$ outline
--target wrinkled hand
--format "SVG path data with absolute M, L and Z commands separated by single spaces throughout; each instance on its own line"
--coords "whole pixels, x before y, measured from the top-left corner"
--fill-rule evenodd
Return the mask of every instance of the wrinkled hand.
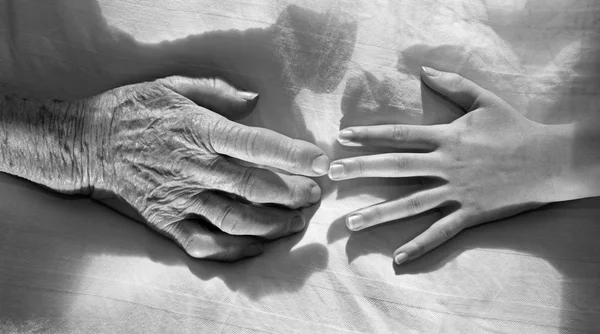
M 206 259 L 233 260 L 261 254 L 263 240 L 284 237 L 300 231 L 305 227 L 305 220 L 298 208 L 319 202 L 321 191 L 317 183 L 305 176 L 317 176 L 326 174 L 329 162 L 323 151 L 308 142 L 291 139 L 267 129 L 248 127 L 227 119 L 243 116 L 254 108 L 256 94 L 239 91 L 219 80 L 170 77 L 152 82 L 122 87 L 95 97 L 85 103 L 91 106 L 95 131 L 89 135 L 89 147 L 96 150 L 90 153 L 89 170 L 93 197 L 129 215 L 137 218 L 175 241 L 193 257 Z M 254 168 L 237 162 L 241 160 L 251 163 Z M 259 166 L 272 167 L 273 171 Z
M 348 146 L 381 147 L 390 148 L 396 152 L 351 158 L 335 161 L 331 164 L 329 174 L 333 180 L 343 180 L 366 177 L 422 177 L 426 180 L 442 180 L 433 184 L 407 196 L 361 209 L 348 215 L 346 221 L 349 229 L 356 231 L 390 221 L 412 216 L 434 209 L 439 209 L 443 217 L 421 234 L 395 251 L 394 259 L 397 264 L 417 258 L 450 239 L 465 228 L 503 218 L 537 207 L 555 200 L 553 180 L 558 172 L 561 149 L 554 144 L 551 127 L 530 121 L 497 96 L 457 74 L 441 72 L 424 67 L 421 75 L 427 85 L 465 110 L 467 114 L 449 124 L 425 126 L 400 125 L 396 124 L 345 128 L 340 133 L 338 139 L 341 144 Z M 423 153 L 397 153 L 402 150 Z

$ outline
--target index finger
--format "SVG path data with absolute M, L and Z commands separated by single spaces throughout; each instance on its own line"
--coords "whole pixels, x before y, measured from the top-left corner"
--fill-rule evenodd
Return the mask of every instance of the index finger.
M 254 164 L 274 167 L 295 174 L 310 176 L 321 176 L 327 173 L 329 168 L 329 160 L 324 151 L 315 145 L 305 141 L 290 138 L 269 129 L 247 126 L 222 118 L 215 124 L 210 137 L 211 146 L 217 153 L 246 161 Z
M 365 126 L 348 127 L 342 130 L 338 135 L 338 140 L 342 145 L 349 146 L 367 146 L 390 147 L 404 149 L 432 149 L 437 147 L 442 140 L 442 136 L 444 125 L 428 125 L 424 126 L 418 125 L 389 124 L 387 125 Z

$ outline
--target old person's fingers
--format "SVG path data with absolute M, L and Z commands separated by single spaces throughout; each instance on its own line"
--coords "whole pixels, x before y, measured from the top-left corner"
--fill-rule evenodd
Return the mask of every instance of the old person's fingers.
M 346 224 L 349 229 L 355 231 L 384 223 L 417 215 L 438 207 L 444 204 L 448 200 L 449 196 L 448 189 L 441 187 L 419 191 L 402 198 L 377 204 L 361 209 L 350 214 L 346 218 Z
M 305 226 L 305 219 L 300 211 L 282 208 L 256 205 L 242 203 L 226 195 L 214 192 L 204 192 L 198 195 L 196 199 L 190 207 L 186 208 L 186 215 L 191 218 L 199 216 L 204 218 L 223 232 L 232 235 L 247 235 L 260 237 L 268 239 L 275 239 L 302 231 Z
M 330 164 L 329 177 L 333 180 L 344 180 L 356 178 L 373 177 L 406 177 L 429 176 L 438 176 L 440 160 L 436 158 L 434 153 L 389 153 L 385 154 L 381 154 L 348 158 L 335 161 Z
M 295 174 L 300 174 L 310 176 L 320 176 L 327 173 L 329 165 L 329 160 L 321 149 L 305 141 L 295 140 L 267 129 L 250 127 L 222 118 L 213 123 L 209 143 L 217 153 L 246 161 L 251 163 L 273 167 Z M 255 107 L 256 94 L 238 90 L 220 79 L 200 79 L 176 76 L 162 79 L 158 81 L 168 88 L 191 100 L 200 106 L 212 110 L 232 120 L 248 114 Z
M 321 190 L 318 184 L 309 178 L 297 175 L 289 175 L 273 172 L 265 169 L 252 167 L 242 166 L 234 162 L 229 161 L 224 158 L 218 158 L 212 166 L 213 176 L 213 189 L 231 193 L 243 197 L 249 201 L 256 203 L 269 204 L 278 204 L 293 208 L 303 207 L 318 202 L 321 196 Z
M 420 126 L 416 125 L 389 124 L 391 125 L 362 126 L 344 128 L 338 135 L 338 140 L 342 145 L 349 146 L 367 146 L 386 147 L 402 149 L 424 149 L 431 150 L 437 147 L 443 139 L 442 135 L 444 127 L 443 125 Z
M 173 76 L 159 80 L 163 85 L 181 95 L 191 100 L 198 105 L 218 113 L 230 119 L 240 119 L 251 113 L 255 106 L 258 98 L 258 94 L 239 90 L 228 83 L 218 78 L 192 78 L 180 76 Z
M 421 77 L 427 86 L 442 95 L 446 97 L 459 106 L 466 112 L 472 111 L 481 107 L 492 100 L 497 100 L 496 95 L 456 73 L 444 72 L 427 67 L 422 67 L 421 72 Z
M 249 257 L 260 255 L 263 250 L 262 242 L 259 238 L 248 236 L 235 236 L 226 234 L 216 230 L 210 230 L 199 221 L 193 220 L 184 220 L 172 224 L 166 227 L 164 233 L 176 241 L 190 256 L 200 259 L 207 259 L 225 261 L 234 261 Z
M 322 149 L 308 142 L 289 138 L 274 131 L 264 128 L 250 127 L 221 118 L 215 123 L 210 136 L 210 143 L 215 152 L 224 155 L 243 160 L 254 164 L 273 167 L 295 174 L 310 176 L 320 176 L 326 174 L 329 168 L 329 160 Z
M 326 174 L 330 162 L 321 149 L 307 142 L 289 138 L 270 130 L 245 126 L 234 122 L 229 119 L 253 108 L 255 95 L 238 91 L 221 81 L 178 77 L 172 77 L 148 83 L 126 86 L 112 91 L 102 98 L 97 107 L 107 111 L 101 119 L 98 146 L 102 152 L 102 160 L 92 162 L 105 177 L 93 186 L 99 194 L 104 191 L 98 198 L 121 198 L 134 209 L 138 219 L 177 241 L 191 256 L 210 259 L 233 260 L 259 254 L 262 250 L 260 243 L 266 239 L 275 239 L 303 231 L 306 224 L 305 217 L 296 209 L 319 201 L 321 190 L 317 183 L 304 176 L 317 176 Z
M 393 253 L 394 261 L 398 265 L 404 262 L 418 258 L 444 243 L 466 228 L 464 221 L 459 210 L 444 217 L 432 225 L 425 231 L 404 245 L 400 247 Z

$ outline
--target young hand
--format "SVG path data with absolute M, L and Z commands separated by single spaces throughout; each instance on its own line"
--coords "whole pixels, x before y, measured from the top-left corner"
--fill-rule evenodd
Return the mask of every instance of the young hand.
M 384 147 L 392 149 L 392 153 L 355 157 L 332 162 L 329 173 L 330 178 L 337 181 L 368 177 L 422 177 L 441 180 L 441 185 L 422 189 L 407 196 L 360 209 L 348 215 L 346 221 L 348 228 L 355 231 L 436 209 L 440 210 L 443 217 L 414 239 L 399 248 L 393 254 L 396 264 L 419 257 L 447 241 L 465 228 L 503 218 L 558 200 L 555 193 L 554 180 L 560 172 L 563 147 L 557 144 L 564 134 L 559 126 L 549 126 L 530 121 L 497 96 L 457 74 L 441 72 L 424 67 L 421 74 L 424 83 L 462 108 L 467 114 L 449 124 L 424 126 L 394 124 L 384 125 L 349 127 L 339 132 L 338 141 L 344 146 Z

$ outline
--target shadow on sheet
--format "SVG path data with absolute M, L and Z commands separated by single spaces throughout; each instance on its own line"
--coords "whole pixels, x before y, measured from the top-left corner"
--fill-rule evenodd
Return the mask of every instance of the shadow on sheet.
M 321 93 L 334 91 L 344 76 L 354 47 L 357 26 L 354 21 L 341 15 L 316 12 L 295 6 L 288 6 L 273 25 L 264 29 L 217 31 L 156 44 L 139 43 L 129 35 L 111 28 L 100 15 L 100 9 L 95 1 L 58 0 L 36 5 L 35 11 L 21 3 L 7 2 L 5 12 L 18 14 L 6 18 L 17 33 L 13 37 L 20 40 L 15 45 L 26 46 L 39 40 L 55 43 L 50 51 L 41 43 L 33 48 L 17 48 L 11 51 L 15 58 L 2 60 L 5 84 L 22 94 L 72 99 L 89 96 L 119 86 L 171 75 L 206 77 L 220 76 L 242 89 L 259 93 L 261 97 L 252 117 L 261 125 L 295 138 L 315 142 L 313 138 L 293 100 L 301 88 Z M 16 191 L 10 195 L 28 199 L 13 204 L 5 213 L 16 221 L 32 219 L 45 221 L 43 225 L 52 241 L 52 228 L 68 235 L 81 252 L 96 254 L 113 254 L 146 257 L 166 265 L 186 266 L 199 280 L 208 281 L 218 276 L 230 290 L 240 292 L 252 299 L 274 294 L 296 292 L 313 273 L 327 268 L 328 256 L 326 247 L 315 243 L 295 247 L 302 234 L 270 243 L 261 257 L 231 264 L 193 260 L 172 243 L 149 229 L 89 200 L 52 194 L 22 180 L 1 174 L 2 183 Z M 52 299 L 20 301 L 32 308 L 8 310 L 17 323 L 25 323 L 36 313 L 60 312 L 61 302 Z M 31 282 L 30 271 L 23 267 L 23 271 L 12 272 L 9 281 L 14 283 Z M 61 251 L 51 244 L 45 244 L 46 249 L 26 249 L 29 257 Z M 78 280 L 74 276 L 72 281 L 57 280 L 55 288 L 60 291 L 72 291 Z M 261 110 L 281 110 L 286 121 L 263 115 Z M 318 209 L 317 205 L 304 211 L 308 219 Z M 10 226 L 3 233 L 2 238 L 10 238 L 12 229 L 20 226 Z M 278 284 L 267 284 L 270 275 L 277 275 Z M 59 16 L 65 20 L 59 23 L 46 19 Z M 44 57 L 44 52 L 50 52 L 56 57 Z M 3 197 L 4 203 L 12 203 L 9 197 Z M 49 28 L 61 24 L 61 30 Z M 7 249 L 19 253 L 25 250 Z
M 93 1 L 54 1 L 44 10 L 61 11 L 60 4 L 80 9 L 79 15 L 65 15 L 65 19 L 88 20 L 86 24 L 70 23 L 77 27 L 88 27 L 89 31 L 81 31 L 82 36 L 93 30 L 98 38 L 90 45 L 99 52 L 93 60 L 85 59 L 85 52 L 71 52 L 76 45 L 60 45 L 65 53 L 74 55 L 47 68 L 48 64 L 32 60 L 17 63 L 21 70 L 39 73 L 37 80 L 25 81 L 14 77 L 17 87 L 31 87 L 34 94 L 73 98 L 91 95 L 117 86 L 174 74 L 197 76 L 221 76 L 244 89 L 261 93 L 256 117 L 261 118 L 261 110 L 277 109 L 290 112 L 285 114 L 295 129 L 283 128 L 279 120 L 261 119 L 265 126 L 297 138 L 315 142 L 293 99 L 300 88 L 325 93 L 334 90 L 341 82 L 352 54 L 356 33 L 356 24 L 342 17 L 322 15 L 296 7 L 289 7 L 270 28 L 242 31 L 219 31 L 153 45 L 139 43 L 130 36 L 110 29 L 98 14 L 100 10 Z M 252 298 L 298 290 L 313 272 L 327 268 L 328 258 L 327 250 L 323 245 L 311 244 L 292 249 L 302 236 L 297 236 L 270 244 L 264 257 L 231 264 L 197 261 L 188 257 L 172 243 L 146 228 L 86 199 L 75 199 L 51 194 L 21 180 L 1 175 L 2 183 L 14 189 L 10 196 L 28 199 L 26 203 L 14 203 L 4 192 L 8 220 L 46 220 L 47 227 L 42 231 L 51 237 L 53 228 L 65 232 L 84 252 L 148 257 L 155 261 L 171 265 L 184 265 L 203 282 L 218 276 L 232 291 L 238 291 Z M 585 222 L 600 217 L 590 217 L 580 213 L 600 204 L 597 199 L 552 205 L 501 223 L 470 229 L 424 258 L 396 269 L 398 274 L 433 271 L 444 265 L 466 249 L 482 247 L 514 250 L 546 259 L 564 274 L 562 323 L 568 329 L 573 321 L 579 327 L 594 328 L 597 306 L 589 301 L 600 298 L 597 277 L 587 277 L 581 267 L 570 265 L 561 254 L 572 249 L 556 249 L 568 239 L 575 253 L 591 253 L 598 247 L 590 241 L 589 235 L 598 235 L 600 230 Z M 349 260 L 367 254 L 378 253 L 389 254 L 388 245 L 401 244 L 427 227 L 437 216 L 432 213 L 398 224 L 389 224 L 350 236 L 346 248 Z M 361 95 L 369 91 L 384 92 L 370 95 L 382 97 L 374 106 L 393 113 L 395 95 L 388 92 L 399 89 L 393 77 L 380 81 L 366 71 L 363 77 L 349 78 L 342 107 L 351 119 Z M 457 115 L 457 110 L 446 105 L 447 114 L 439 114 L 445 102 L 437 100 L 435 94 L 422 88 L 425 118 L 407 118 L 406 122 L 429 124 L 448 121 Z M 40 299 L 22 301 L 27 308 L 12 310 L 16 321 L 27 321 L 31 315 L 60 305 L 57 301 Z M 255 270 L 256 261 L 273 261 L 270 267 L 290 284 L 278 286 L 262 284 L 261 277 L 269 274 Z M 421 59 L 435 59 L 436 55 L 452 53 L 452 46 L 444 50 L 430 50 L 424 47 L 406 51 L 414 57 L 408 68 L 416 72 Z M 53 252 L 58 247 L 48 242 L 44 249 L 11 250 L 34 257 Z M 332 223 L 329 240 L 348 237 L 341 220 Z M 27 268 L 11 273 L 11 282 L 32 282 Z M 72 281 L 57 282 L 57 289 L 70 292 L 78 280 L 74 276 Z M 51 90 L 43 84 L 48 77 L 60 77 L 62 82 Z M 2 238 L 11 238 L 10 228 Z M 582 222 L 583 230 L 571 222 Z M 582 260 L 597 263 L 596 257 Z M 593 309 L 587 318 L 581 314 Z M 408 181 L 408 185 L 415 185 L 418 181 Z M 341 44 L 330 44 L 335 39 Z M 55 310 L 59 319 L 61 310 Z

